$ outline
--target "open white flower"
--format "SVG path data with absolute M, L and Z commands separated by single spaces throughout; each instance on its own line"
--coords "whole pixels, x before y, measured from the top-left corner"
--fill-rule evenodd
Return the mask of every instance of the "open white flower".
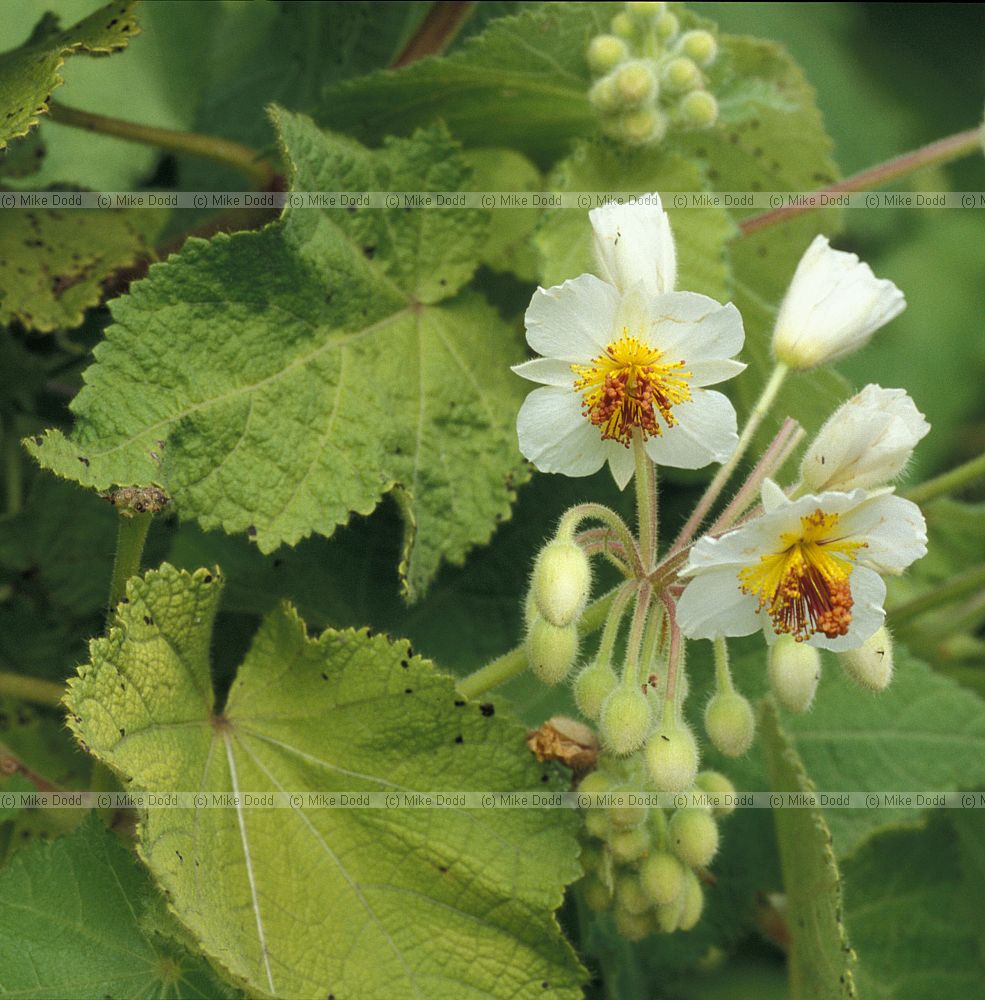
M 801 465 L 801 478 L 806 487 L 815 492 L 828 490 L 847 491 L 858 488 L 871 489 L 888 484 L 901 473 L 909 461 L 915 446 L 930 430 L 929 424 L 903 389 L 885 389 L 871 383 L 838 408 L 826 422 L 806 452 Z
M 536 290 L 525 317 L 528 344 L 542 357 L 513 367 L 514 372 L 543 386 L 529 393 L 517 418 L 520 451 L 542 471 L 581 477 L 595 472 L 607 461 L 620 489 L 631 479 L 635 467 L 631 444 L 635 433 L 642 435 L 648 456 L 657 464 L 691 469 L 726 460 L 737 443 L 735 411 L 726 396 L 704 388 L 739 374 L 746 366 L 731 359 L 742 347 L 744 337 L 741 318 L 733 305 L 722 305 L 700 294 L 672 291 L 676 273 L 676 256 L 670 227 L 657 195 L 648 196 L 646 205 L 606 206 L 590 213 L 600 272 L 607 280 L 586 274 L 552 288 Z
M 682 575 L 692 577 L 677 605 L 677 621 L 684 633 L 693 638 L 749 635 L 762 627 L 770 643 L 783 634 L 835 652 L 860 647 L 883 623 L 886 588 L 880 574 L 897 574 L 926 553 L 926 525 L 917 505 L 891 494 L 870 496 L 864 491 L 820 493 L 789 501 L 771 481 L 764 489 L 765 514 L 719 538 L 703 538 L 695 545 Z
M 874 332 L 901 313 L 906 305 L 903 293 L 889 279 L 877 279 L 869 266 L 852 253 L 832 249 L 827 239 L 819 234 L 809 246 L 799 263 L 778 314 L 773 335 L 773 351 L 778 360 L 795 369 L 808 369 L 833 361 L 862 347 Z

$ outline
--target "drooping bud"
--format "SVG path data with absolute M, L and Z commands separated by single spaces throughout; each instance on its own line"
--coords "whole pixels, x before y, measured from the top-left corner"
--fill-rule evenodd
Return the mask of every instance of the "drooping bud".
M 597 75 L 606 73 L 628 57 L 628 47 L 623 39 L 615 35 L 603 34 L 593 38 L 588 48 L 587 59 L 590 69 Z
M 529 665 L 535 676 L 545 684 L 555 685 L 561 682 L 568 676 L 577 658 L 579 637 L 576 626 L 571 624 L 565 627 L 558 627 L 539 617 L 531 624 L 527 638 L 526 647 Z
M 590 875 L 581 882 L 583 898 L 587 906 L 595 912 L 605 912 L 612 906 L 613 894 L 603 881 L 595 875 Z
M 674 728 L 663 727 L 652 735 L 647 743 L 645 755 L 649 774 L 656 790 L 673 793 L 686 791 L 693 785 L 699 762 L 699 751 L 694 735 L 687 725 L 680 723 Z
M 782 706 L 789 711 L 796 713 L 805 712 L 811 705 L 820 677 L 820 656 L 817 649 L 805 643 L 799 643 L 790 635 L 781 635 L 769 649 L 768 660 L 768 676 L 772 692 Z
M 614 909 L 614 918 L 617 929 L 621 936 L 632 942 L 641 941 L 651 934 L 653 930 L 653 922 L 649 913 L 633 914 L 619 906 Z
M 563 627 L 576 622 L 583 612 L 591 587 L 591 567 L 587 555 L 576 543 L 556 538 L 543 548 L 536 559 L 532 575 L 531 588 L 540 614 L 552 625 Z
M 672 41 L 677 35 L 679 31 L 679 20 L 673 13 L 667 12 L 662 14 L 657 18 L 656 25 L 656 32 L 659 39 L 666 43 Z
M 654 905 L 669 905 L 680 900 L 684 889 L 685 868 L 679 859 L 673 855 L 664 851 L 652 853 L 640 866 L 640 879 L 642 887 Z
M 605 114 L 613 114 L 619 111 L 621 104 L 620 96 L 615 81 L 614 76 L 611 74 L 596 81 L 589 91 L 589 100 L 593 107 Z
M 625 829 L 638 827 L 647 819 L 648 809 L 645 805 L 634 805 L 626 804 L 609 807 L 608 812 L 611 824 L 613 829 Z M 634 790 L 628 786 L 622 786 L 615 790 L 615 794 L 621 794 L 626 800 Z
M 679 104 L 680 114 L 683 124 L 690 128 L 706 128 L 712 126 L 718 119 L 718 104 L 714 96 L 708 90 L 692 90 L 682 98 Z
M 672 816 L 669 823 L 669 845 L 674 854 L 686 865 L 692 868 L 705 867 L 711 862 L 717 852 L 719 839 L 718 828 L 709 810 L 702 808 L 684 808 L 676 811 Z
M 652 717 L 650 704 L 646 696 L 637 688 L 627 688 L 621 685 L 604 701 L 600 714 L 599 729 L 604 746 L 615 754 L 622 756 L 632 753 L 642 746 L 652 725 Z
M 886 389 L 870 384 L 838 408 L 825 423 L 805 453 L 800 470 L 803 483 L 812 492 L 832 491 L 849 492 L 857 488 L 872 489 L 888 484 L 902 472 L 912 455 L 915 446 L 930 430 L 929 424 L 903 389 Z
M 678 928 L 683 931 L 688 931 L 694 928 L 700 919 L 703 908 L 704 894 L 700 883 L 694 872 L 689 870 L 685 874 L 685 884 L 683 894 L 683 905 L 679 921 Z
M 837 654 L 840 664 L 848 675 L 861 686 L 876 692 L 881 692 L 888 686 L 892 678 L 893 666 L 892 638 L 886 626 L 882 626 L 858 648 Z
M 794 369 L 805 370 L 834 361 L 861 348 L 877 330 L 902 312 L 906 304 L 903 293 L 888 279 L 876 279 L 869 266 L 853 254 L 832 249 L 826 237 L 818 235 L 808 247 L 799 263 L 779 311 L 773 333 L 773 351 L 777 359 Z
M 618 684 L 618 679 L 607 659 L 597 659 L 580 671 L 573 684 L 574 699 L 579 710 L 586 718 L 595 721 L 599 718 L 602 705 Z
M 620 37 L 628 40 L 634 38 L 636 34 L 636 25 L 632 17 L 625 12 L 621 12 L 613 17 L 610 23 L 611 32 Z
M 717 692 L 707 704 L 704 719 L 706 733 L 714 746 L 723 754 L 730 757 L 739 757 L 746 753 L 752 744 L 755 731 L 755 720 L 752 705 L 745 697 L 735 690 Z
M 638 877 L 633 873 L 626 872 L 617 879 L 615 889 L 616 905 L 631 914 L 638 915 L 646 912 L 651 906 L 650 901 L 642 889 Z
M 615 84 L 623 105 L 627 109 L 638 108 L 652 101 L 657 94 L 657 80 L 651 62 L 644 60 L 634 60 L 623 65 L 615 72 Z
M 664 66 L 661 76 L 661 82 L 666 89 L 674 93 L 682 93 L 699 87 L 703 83 L 701 72 L 693 61 L 685 57 L 678 57 L 671 60 Z
M 700 66 L 705 67 L 709 66 L 717 57 L 718 47 L 716 40 L 710 32 L 703 30 L 691 30 L 683 34 L 678 43 L 678 50 L 685 56 L 691 59 Z
M 631 0 L 625 4 L 626 13 L 645 26 L 653 23 L 666 11 L 666 2 L 646 2 L 646 0 Z
M 621 864 L 630 864 L 642 858 L 648 851 L 650 844 L 649 829 L 644 825 L 629 829 L 611 830 L 607 840 L 608 846 L 613 858 Z
M 658 905 L 654 911 L 657 927 L 664 933 L 673 933 L 679 928 L 680 918 L 682 914 L 684 901 L 682 892 L 681 898 L 669 904 Z
M 663 138 L 667 130 L 667 119 L 665 115 L 655 108 L 643 108 L 620 116 L 617 121 L 617 126 L 619 137 L 629 144 L 639 146 L 655 144 Z
M 712 807 L 712 814 L 717 818 L 729 815 L 735 811 L 735 797 L 737 793 L 734 784 L 724 775 L 717 771 L 707 770 L 698 774 L 695 781 L 696 787 L 709 795 L 715 796 L 718 804 Z

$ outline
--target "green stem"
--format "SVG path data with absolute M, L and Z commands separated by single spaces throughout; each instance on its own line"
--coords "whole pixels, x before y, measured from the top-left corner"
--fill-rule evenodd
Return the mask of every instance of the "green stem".
M 149 513 L 138 513 L 131 515 L 120 515 L 119 519 L 117 547 L 111 582 L 109 600 L 109 613 L 111 616 L 125 594 L 127 580 L 139 573 L 142 552 L 153 515 Z
M 716 687 L 719 692 L 730 692 L 734 690 L 729 661 L 727 644 L 725 638 L 719 637 L 714 640 L 714 654 Z
M 904 495 L 914 503 L 921 504 L 956 491 L 980 478 L 985 476 L 985 452 L 983 454 L 949 471 L 918 485 L 907 491 Z
M 459 0 L 436 0 L 421 25 L 390 65 L 394 69 L 405 67 L 426 57 L 440 54 L 448 47 L 476 7 L 476 3 Z
M 636 581 L 629 581 L 618 588 L 605 621 L 596 657 L 599 662 L 611 662 L 621 622 L 630 598 L 637 586 Z
M 652 590 L 648 583 L 643 583 L 638 590 L 636 600 L 633 617 L 626 645 L 626 655 L 623 673 L 621 680 L 623 686 L 631 690 L 637 688 L 640 682 L 639 671 L 640 654 L 645 628 L 649 615 Z
M 981 150 L 983 127 L 979 126 L 947 137 L 869 168 L 817 192 L 817 194 L 835 194 L 868 190 L 882 186 L 894 180 L 930 166 L 938 166 Z M 820 199 L 812 199 L 810 205 L 788 205 L 746 218 L 740 224 L 740 235 L 746 236 L 797 216 L 818 210 Z
M 670 554 L 680 550 L 691 538 L 705 518 L 747 450 L 760 424 L 774 402 L 789 371 L 787 365 L 777 361 L 772 373 L 750 414 L 736 447 L 729 459 L 722 465 L 709 485 L 694 511 L 675 541 Z
M 656 465 L 648 458 L 640 429 L 636 428 L 633 435 L 633 446 L 635 466 L 635 483 L 641 559 L 645 573 L 651 572 L 656 560 L 658 532 L 658 495 L 656 477 Z
M 0 672 L 0 695 L 51 707 L 59 707 L 64 693 L 64 686 L 54 682 L 19 674 L 8 672 Z
M 516 677 L 526 669 L 528 664 L 525 645 L 521 644 L 458 681 L 458 691 L 463 697 L 472 699 Z M 591 633 L 600 628 L 607 618 L 610 607 L 620 587 L 614 589 L 588 605 L 578 624 L 579 633 L 583 636 Z
M 194 155 L 228 166 L 242 173 L 260 190 L 268 190 L 277 175 L 271 164 L 259 159 L 256 151 L 240 143 L 227 139 L 190 132 L 154 127 L 71 108 L 53 101 L 48 105 L 52 120 L 58 123 L 157 147 L 171 152 Z
M 974 592 L 985 585 L 985 564 L 980 564 L 921 594 L 886 610 L 892 625 L 898 626 L 919 615 L 940 607 Z
M 23 470 L 20 444 L 11 425 L 3 433 L 3 459 L 6 488 L 6 511 L 8 515 L 16 515 L 21 509 L 23 489 Z
M 575 506 L 566 511 L 559 523 L 557 531 L 557 538 L 572 540 L 579 524 L 585 520 L 595 520 L 600 521 L 612 530 L 623 546 L 628 558 L 631 560 L 637 575 L 643 576 L 639 549 L 627 525 L 617 513 L 604 505 L 596 503 L 584 503 Z

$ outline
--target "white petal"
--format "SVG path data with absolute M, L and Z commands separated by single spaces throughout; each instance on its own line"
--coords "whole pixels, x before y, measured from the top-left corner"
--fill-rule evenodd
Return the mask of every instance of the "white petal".
M 760 616 L 756 613 L 757 601 L 753 596 L 742 593 L 734 568 L 721 568 L 701 575 L 690 581 L 677 603 L 676 620 L 683 633 L 692 638 L 704 638 L 711 639 L 722 636 L 740 636 L 752 634 L 761 627 Z
M 532 349 L 543 356 L 569 362 L 586 363 L 598 355 L 611 340 L 614 329 L 614 321 L 620 297 L 615 288 L 592 275 L 585 274 L 546 290 L 541 288 L 536 291 L 525 314 L 527 341 Z
M 673 412 L 679 423 L 670 428 L 665 428 L 662 435 L 649 438 L 646 444 L 646 452 L 656 464 L 670 467 L 694 469 L 703 467 L 713 462 L 725 462 L 738 442 L 736 413 L 731 403 L 723 394 L 713 391 L 695 389 L 692 400 L 674 407 Z
M 679 354 L 690 366 L 693 362 L 729 358 L 740 352 L 744 342 L 744 333 L 741 315 L 733 304 L 722 305 L 709 297 L 691 292 L 677 292 L 659 297 L 651 307 L 653 325 L 651 345 L 674 356 Z
M 610 470 L 616 483 L 620 490 L 624 489 L 633 476 L 635 469 L 635 460 L 631 449 L 612 441 L 606 441 L 606 450 Z
M 537 358 L 511 367 L 512 371 L 523 378 L 546 385 L 556 386 L 571 387 L 576 379 L 569 363 L 551 358 Z
M 856 566 L 851 575 L 850 582 L 853 601 L 852 621 L 847 635 L 829 639 L 821 633 L 814 634 L 808 641 L 810 645 L 838 652 L 859 647 L 878 630 L 885 620 L 885 613 L 883 609 L 886 593 L 885 583 L 877 573 L 863 566 Z
M 693 388 L 703 387 L 716 384 L 734 377 L 744 371 L 747 364 L 729 359 L 721 359 L 719 360 L 687 361 L 687 370 L 692 374 L 688 379 L 688 385 Z
M 860 504 L 840 517 L 838 529 L 848 537 L 866 543 L 866 547 L 857 551 L 857 562 L 884 573 L 898 574 L 927 551 L 926 523 L 920 510 L 913 502 L 891 494 L 878 496 Z
M 541 471 L 561 473 L 570 476 L 583 476 L 592 474 L 600 468 L 605 460 L 605 453 L 599 431 L 582 416 L 580 398 L 574 392 L 554 387 L 545 387 L 533 390 L 526 398 L 517 416 L 517 434 L 521 453 Z
M 600 275 L 623 292 L 640 282 L 651 296 L 673 291 L 676 281 L 676 251 L 668 217 L 657 194 L 646 196 L 648 204 L 633 203 L 625 205 L 608 204 L 590 212 L 589 217 L 593 230 L 595 252 Z

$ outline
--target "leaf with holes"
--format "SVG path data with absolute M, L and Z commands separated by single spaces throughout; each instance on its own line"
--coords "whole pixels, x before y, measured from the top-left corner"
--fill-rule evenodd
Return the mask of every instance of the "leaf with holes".
M 155 482 L 167 489 L 181 515 L 230 532 L 247 532 L 265 553 L 316 532 L 328 535 L 353 512 L 370 513 L 384 494 L 394 490 L 407 526 L 402 571 L 410 594 L 425 588 L 443 559 L 460 564 L 471 545 L 488 541 L 496 521 L 509 516 L 514 484 L 528 475 L 516 449 L 514 422 L 522 391 L 508 366 L 523 356 L 519 335 L 477 294 L 461 290 L 478 265 L 489 219 L 475 210 L 320 206 L 303 202 L 263 231 L 193 241 L 112 305 L 114 320 L 73 405 L 78 422 L 70 439 L 56 430 L 26 444 L 40 462 L 60 475 L 97 488 Z M 436 128 L 371 152 L 349 139 L 323 134 L 302 116 L 275 114 L 298 192 L 460 190 L 467 174 L 445 132 Z
M 287 808 L 245 807 L 245 795 L 362 793 L 497 791 L 553 787 L 526 751 L 522 727 L 458 698 L 452 681 L 412 654 L 407 644 L 363 632 L 330 630 L 311 640 L 294 610 L 284 604 L 265 618 L 222 707 L 216 707 L 207 652 L 222 583 L 217 571 L 187 574 L 167 565 L 131 582 L 108 635 L 91 643 L 91 660 L 70 683 L 66 699 L 74 734 L 137 790 L 238 797 L 236 808 L 151 809 L 141 817 L 141 853 L 181 919 L 210 956 L 255 993 L 290 996 L 470 998 L 577 997 L 580 970 L 553 917 L 566 884 L 578 876 L 575 815 L 547 810 L 320 808 L 305 803 Z
M 47 13 L 39 22 L 26 42 L 18 48 L 0 55 L 0 149 L 4 148 L 10 139 L 25 135 L 38 123 L 40 115 L 46 113 L 48 100 L 52 91 L 63 83 L 59 71 L 67 56 L 79 52 L 105 54 L 125 47 L 129 39 L 139 31 L 133 12 L 137 0 L 116 0 L 90 15 L 70 28 L 60 30 L 57 16 Z

